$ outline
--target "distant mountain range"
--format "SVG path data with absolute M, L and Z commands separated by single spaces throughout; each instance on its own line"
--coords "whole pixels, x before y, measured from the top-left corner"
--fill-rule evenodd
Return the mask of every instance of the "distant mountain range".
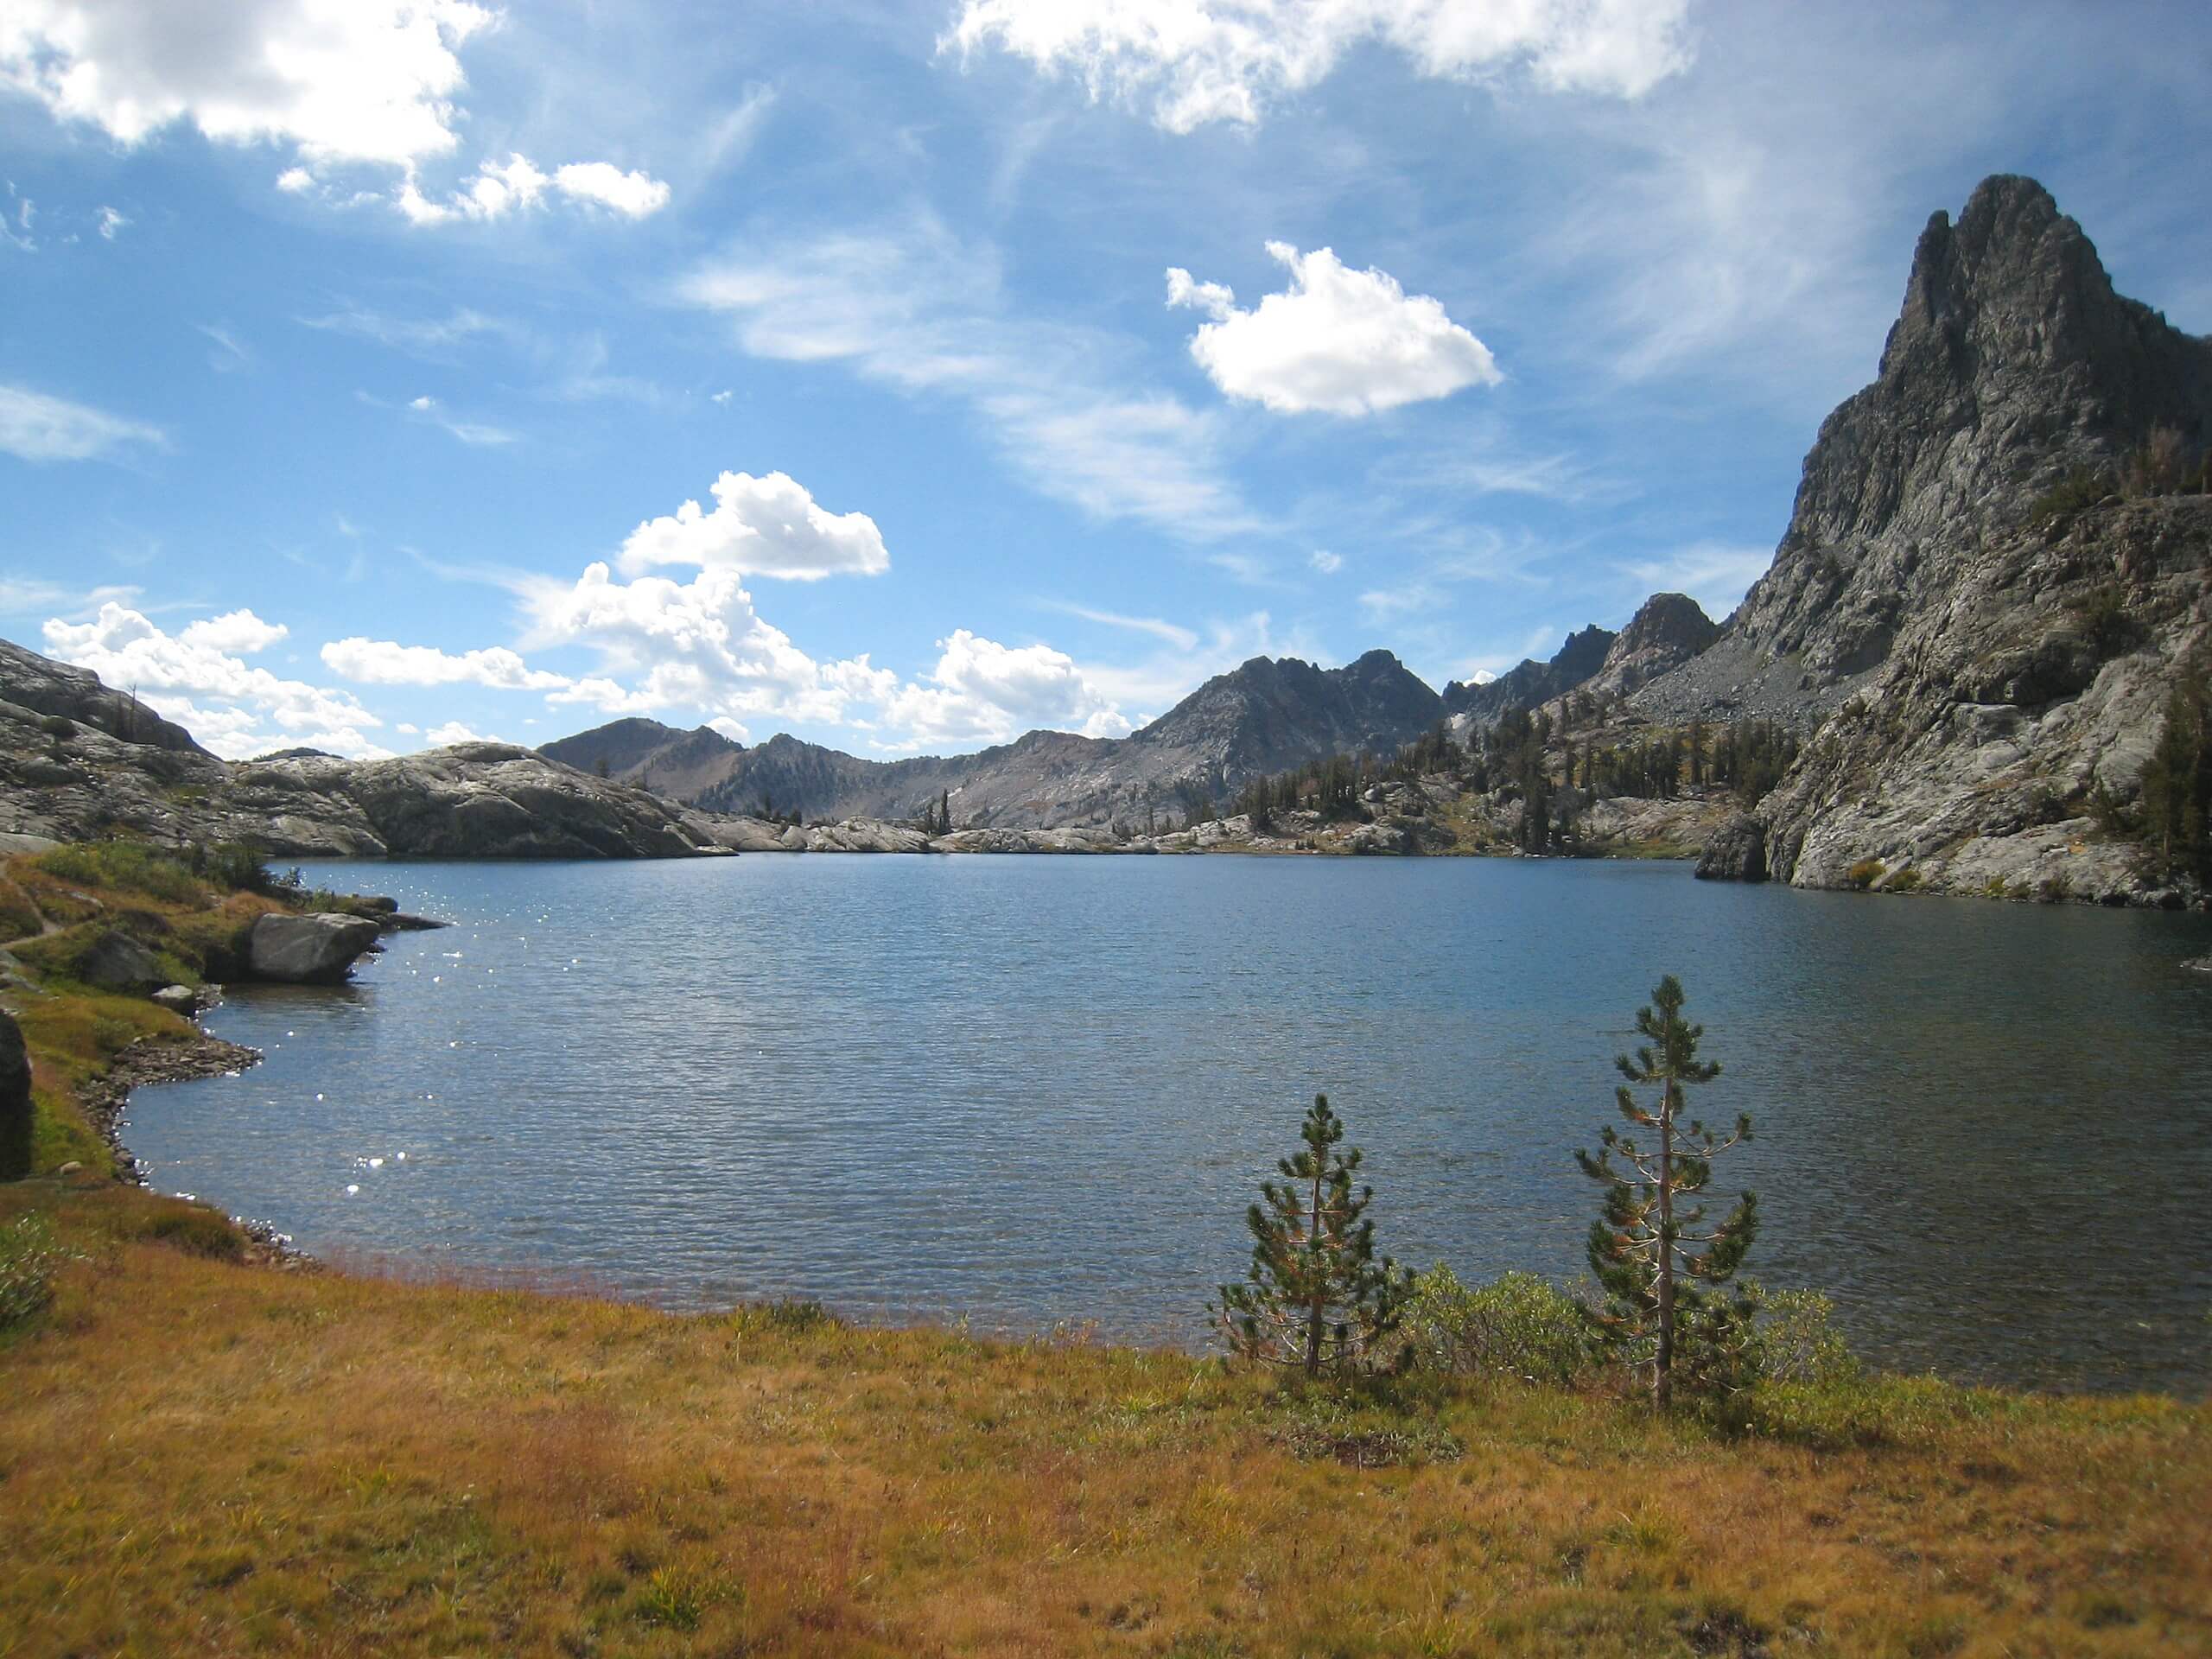
M 798 812 L 807 818 L 910 818 L 946 796 L 957 826 L 1039 828 L 1183 820 L 1202 800 L 1223 801 L 1249 781 L 1336 752 L 1389 752 L 1421 734 L 1447 715 L 1444 699 L 1388 652 L 1376 650 L 1341 668 L 1325 670 L 1298 659 L 1257 657 L 1204 684 L 1165 715 L 1126 739 L 1097 739 L 1043 730 L 969 755 L 874 761 L 784 735 L 747 747 L 704 726 L 687 732 L 642 719 L 624 719 L 543 747 L 543 754 L 724 815 Z
M 686 730 L 639 718 L 622 719 L 543 747 L 546 757 L 719 814 L 910 819 L 946 797 L 956 826 L 1029 829 L 1180 822 L 1205 801 L 1224 802 L 1251 781 L 1340 753 L 1387 755 L 1442 722 L 1493 724 L 1508 709 L 1540 707 L 1586 685 L 1618 698 L 1701 652 L 1720 631 L 1688 596 L 1656 594 L 1620 633 L 1592 625 L 1571 635 L 1548 663 L 1529 661 L 1478 686 L 1453 682 L 1441 696 L 1380 648 L 1338 669 L 1322 669 L 1300 659 L 1257 657 L 1205 683 L 1159 719 L 1125 739 L 1103 740 L 1043 730 L 970 755 L 875 761 L 781 734 L 757 746 L 741 746 L 707 726 Z

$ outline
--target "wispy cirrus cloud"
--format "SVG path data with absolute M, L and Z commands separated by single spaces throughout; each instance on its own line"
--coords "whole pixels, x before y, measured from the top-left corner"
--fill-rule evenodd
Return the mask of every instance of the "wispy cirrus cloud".
M 18 385 L 0 384 L 0 451 L 35 462 L 105 459 L 135 447 L 165 448 L 169 446 L 166 434 L 158 427 Z
M 911 396 L 948 397 L 966 406 L 1021 474 L 1039 490 L 1101 518 L 1131 518 L 1198 541 L 1259 527 L 1219 460 L 1224 440 L 1215 417 L 1146 385 L 1130 367 L 1131 345 L 1094 330 L 1014 315 L 992 250 L 963 243 L 935 220 L 925 219 L 867 234 L 834 232 L 801 241 L 738 249 L 693 269 L 676 287 L 683 302 L 729 317 L 739 346 L 750 354 L 791 362 L 836 364 Z

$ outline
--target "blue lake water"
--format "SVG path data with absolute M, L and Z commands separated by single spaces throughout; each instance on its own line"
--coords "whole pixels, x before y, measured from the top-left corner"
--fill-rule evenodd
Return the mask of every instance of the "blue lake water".
M 568 1275 L 678 1307 L 805 1295 L 863 1319 L 964 1318 L 995 1332 L 1095 1320 L 1103 1334 L 1197 1343 L 1211 1287 L 1246 1264 L 1242 1212 L 1321 1089 L 1367 1151 L 1380 1247 L 1405 1262 L 1574 1276 L 1599 1195 L 1572 1160 L 1613 1116 L 1611 1059 L 1661 973 L 1681 976 L 1724 1077 L 1696 1095 L 1708 1119 L 1753 1114 L 1757 1140 L 1721 1163 L 1715 1189 L 1758 1188 L 1765 1220 L 1752 1269 L 1768 1282 L 1827 1290 L 1859 1351 L 1885 1365 L 2050 1387 L 2202 1389 L 2212 1382 L 2212 979 L 2177 965 L 2212 948 L 2212 918 L 1697 884 L 1683 865 L 1479 861 L 756 855 L 721 861 L 545 865 L 317 864 L 309 878 L 454 920 L 451 930 L 398 936 L 342 990 L 238 989 L 207 1023 L 267 1057 L 242 1077 L 142 1090 L 124 1133 L 156 1183 L 274 1223 L 315 1254 Z

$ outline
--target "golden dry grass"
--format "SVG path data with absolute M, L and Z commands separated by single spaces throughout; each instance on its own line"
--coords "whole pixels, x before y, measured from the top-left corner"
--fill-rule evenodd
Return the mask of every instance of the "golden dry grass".
M 2167 1401 L 2056 1401 L 1887 1383 L 1892 1444 L 1830 1447 L 1721 1438 L 1605 1396 L 1433 1385 L 1394 1404 L 1329 1407 L 1180 1356 L 1084 1346 L 980 1344 L 953 1332 L 862 1330 L 760 1311 L 683 1318 L 607 1301 L 238 1267 L 131 1237 L 134 1194 L 29 1183 L 0 1207 L 48 1206 L 85 1255 L 39 1324 L 0 1342 L 0 1653 L 1443 1654 L 2183 1655 L 2212 1649 L 2212 1417 Z M 1328 1451 L 1424 1446 L 1434 1455 L 1396 1467 L 1353 1467 Z

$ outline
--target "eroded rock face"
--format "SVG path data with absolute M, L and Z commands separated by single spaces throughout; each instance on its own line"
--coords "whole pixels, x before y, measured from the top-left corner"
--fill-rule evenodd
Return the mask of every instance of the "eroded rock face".
M 2178 333 L 2150 308 L 2115 293 L 2088 239 L 2033 181 L 1999 176 L 1979 187 L 1955 225 L 1939 213 L 1923 232 L 1877 380 L 1830 415 L 1808 458 L 1791 523 L 1774 560 L 1714 646 L 1636 693 L 1632 705 L 1656 719 L 1780 717 L 1808 734 L 1801 761 L 1759 808 L 1773 874 L 1802 887 L 1859 886 L 1878 865 L 1878 886 L 2106 902 L 2164 902 L 2139 871 L 2140 850 L 2099 827 L 2096 802 L 2133 803 L 2177 667 L 2212 636 L 2203 597 L 2212 559 L 2212 499 L 2183 494 L 2122 498 L 2129 460 L 2155 429 L 2170 429 L 2192 459 L 2212 440 L 2212 343 Z M 2058 511 L 2052 486 L 2076 475 L 2112 480 Z
M 247 967 L 254 979 L 296 984 L 334 984 L 345 981 L 353 963 L 376 943 L 380 930 L 375 921 L 342 914 L 322 912 L 302 915 L 267 914 L 256 920 L 249 934 Z
M 1694 873 L 1698 879 L 1759 882 L 1768 879 L 1764 824 L 1749 814 L 1737 814 L 1710 835 Z

